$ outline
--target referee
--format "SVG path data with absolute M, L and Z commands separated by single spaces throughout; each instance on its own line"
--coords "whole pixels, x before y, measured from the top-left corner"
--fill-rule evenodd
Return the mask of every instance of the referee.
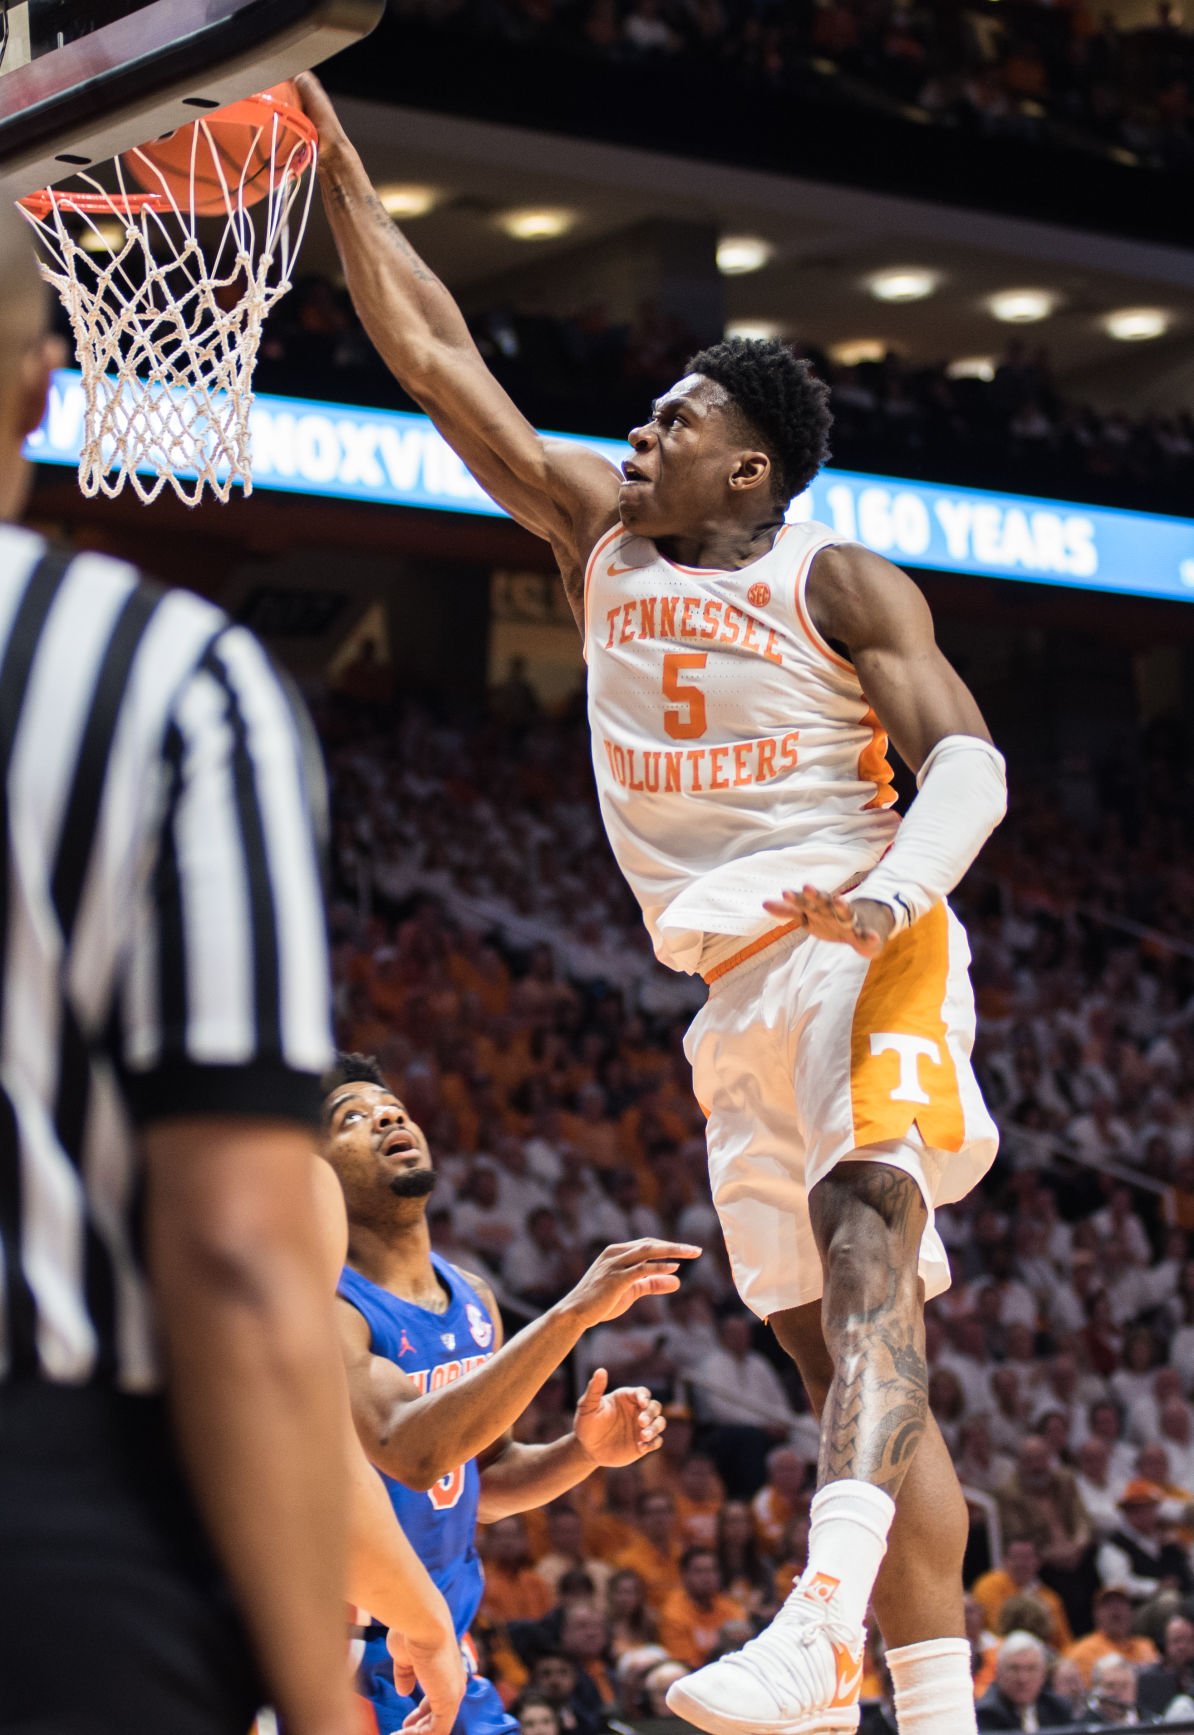
M 342 1382 L 313 1214 L 311 1153 L 321 1071 L 331 1058 L 327 959 L 312 812 L 320 810 L 323 777 L 287 695 L 255 639 L 194 595 L 152 589 L 130 567 L 93 555 L 70 558 L 13 524 L 26 499 L 22 439 L 39 422 L 59 345 L 46 337 L 45 301 L 22 220 L 0 210 L 0 1131 L 0 1731 L 26 1735 L 244 1735 L 263 1701 L 277 1706 L 290 1735 L 348 1735 L 351 1718 L 342 1624 L 345 1553 Z

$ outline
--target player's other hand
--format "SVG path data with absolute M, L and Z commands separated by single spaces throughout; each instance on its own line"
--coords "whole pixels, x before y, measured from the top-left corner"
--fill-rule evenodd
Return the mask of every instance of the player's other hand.
M 702 1249 L 696 1245 L 647 1238 L 607 1247 L 564 1300 L 563 1307 L 577 1315 L 585 1329 L 616 1318 L 645 1296 L 674 1293 L 681 1282 L 676 1274 L 680 1263 L 700 1256 Z
M 393 1663 L 395 1686 L 400 1696 L 409 1696 L 418 1684 L 424 1696 L 403 1722 L 404 1730 L 418 1731 L 418 1735 L 450 1735 L 465 1692 L 467 1675 L 458 1640 L 449 1619 L 441 1630 L 434 1630 L 425 1635 L 401 1634 L 391 1629 L 387 1635 L 387 1643 Z
M 604 1467 L 619 1467 L 632 1464 L 660 1447 L 666 1424 L 660 1404 L 646 1388 L 620 1388 L 609 1394 L 607 1369 L 598 1367 L 594 1372 L 577 1405 L 574 1416 L 574 1436 L 594 1464 Z
M 812 937 L 847 945 L 866 958 L 872 958 L 880 954 L 895 928 L 895 916 L 887 905 L 866 898 L 850 900 L 840 894 L 824 892 L 807 884 L 800 892 L 786 890 L 778 898 L 766 901 L 764 907 L 769 913 L 786 921 L 795 921 L 807 928 Z

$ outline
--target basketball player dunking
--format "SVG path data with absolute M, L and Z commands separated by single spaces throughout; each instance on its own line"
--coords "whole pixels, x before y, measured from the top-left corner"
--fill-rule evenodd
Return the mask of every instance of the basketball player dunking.
M 672 1687 L 671 1707 L 714 1735 L 815 1735 L 857 1728 L 864 1618 L 870 1597 L 887 1643 L 901 1735 L 963 1735 L 976 1727 L 960 1588 L 967 1514 L 947 1450 L 927 1407 L 922 1307 L 949 1282 L 933 1207 L 965 1196 L 993 1161 L 997 1139 L 969 1065 L 974 1019 L 965 935 L 944 902 L 1005 812 L 1004 768 L 973 698 L 937 648 L 924 599 L 898 568 L 816 524 L 785 525 L 785 510 L 825 461 L 830 418 L 824 388 L 778 343 L 728 342 L 702 352 L 632 433 L 624 473 L 575 444 L 540 438 L 486 368 L 452 299 L 386 215 L 319 85 L 305 79 L 302 96 L 320 130 L 322 190 L 358 313 L 383 359 L 485 488 L 519 523 L 551 542 L 586 647 L 594 767 L 608 837 L 663 963 L 705 976 L 711 991 L 686 1040 L 697 1096 L 707 1112 L 711 1183 L 740 1292 L 794 1358 L 821 1417 L 821 1450 L 807 1569 L 765 1633 Z M 919 791 L 902 823 L 892 811 L 887 734 L 916 773 Z
M 381 1479 L 399 1525 L 446 1601 L 457 1639 L 472 1663 L 469 1632 L 482 1596 L 483 1576 L 475 1541 L 476 1524 L 544 1504 L 587 1478 L 596 1467 L 629 1464 L 658 1449 L 666 1422 L 645 1387 L 606 1392 L 604 1369 L 595 1374 L 578 1405 L 572 1433 L 547 1445 L 529 1446 L 511 1441 L 507 1430 L 588 1327 L 618 1316 L 642 1296 L 673 1292 L 679 1261 L 700 1255 L 694 1245 L 645 1240 L 607 1249 L 562 1302 L 503 1346 L 501 1318 L 487 1285 L 432 1252 L 425 1210 L 436 1178 L 426 1140 L 369 1057 L 344 1054 L 326 1083 L 322 1153 L 339 1181 L 347 1214 L 347 1257 L 339 1276 L 337 1310 L 355 1429 Z M 415 1648 L 399 1593 L 388 1635 L 375 1604 L 362 1622 L 359 1688 L 369 1697 L 381 1734 L 444 1735 L 438 1707 L 450 1707 L 451 1682 L 442 1678 L 442 1648 Z M 517 1727 L 490 1683 L 471 1671 L 453 1726 L 457 1735 L 516 1735 Z M 329 1235 L 344 1237 L 343 1209 L 330 1212 Z M 392 1569 L 382 1586 L 394 1607 L 399 1577 Z M 427 1695 L 415 1712 L 415 1676 Z

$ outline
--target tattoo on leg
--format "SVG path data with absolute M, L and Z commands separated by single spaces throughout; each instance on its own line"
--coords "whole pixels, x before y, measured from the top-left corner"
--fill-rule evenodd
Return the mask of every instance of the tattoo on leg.
M 917 1269 L 919 1244 L 927 1214 L 918 1187 L 905 1173 L 876 1163 L 844 1164 L 813 1191 L 813 1225 L 827 1270 L 822 1326 L 835 1369 L 822 1420 L 818 1484 L 849 1477 L 871 1482 L 894 1496 L 923 1437 L 928 1411 L 923 1316 Z

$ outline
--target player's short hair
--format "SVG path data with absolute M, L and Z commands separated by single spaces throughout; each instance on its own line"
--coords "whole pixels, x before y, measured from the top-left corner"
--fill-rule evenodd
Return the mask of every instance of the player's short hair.
M 705 376 L 722 386 L 771 459 L 775 477 L 776 498 L 785 503 L 804 491 L 830 457 L 829 434 L 833 419 L 827 385 L 816 376 L 810 362 L 797 356 L 780 340 L 731 338 L 702 350 L 689 359 L 685 372 Z
M 345 1085 L 353 1083 L 368 1083 L 384 1089 L 388 1087 L 376 1056 L 355 1052 L 337 1051 L 333 1064 L 324 1075 L 320 1085 L 325 1099 L 334 1091 Z

